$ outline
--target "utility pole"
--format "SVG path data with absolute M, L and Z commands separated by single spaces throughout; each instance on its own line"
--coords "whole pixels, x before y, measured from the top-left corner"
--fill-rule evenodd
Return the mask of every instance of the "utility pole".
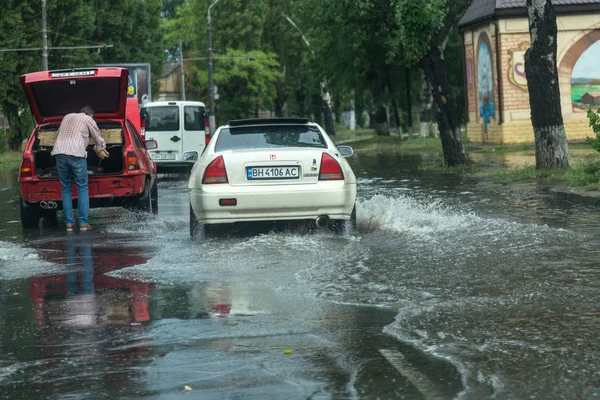
M 210 14 L 211 8 L 217 4 L 219 0 L 213 0 L 208 9 L 207 15 L 208 37 L 208 76 L 209 104 L 209 108 L 210 112 L 209 119 L 210 131 L 215 133 L 215 108 L 213 70 L 212 36 L 211 16 Z
M 323 77 L 320 83 L 322 104 L 322 108 L 324 116 L 325 124 L 325 128 L 326 132 L 330 135 L 335 135 L 335 125 L 331 109 L 331 99 L 328 88 L 327 83 L 326 77 Z M 311 53 L 313 57 L 316 57 L 314 52 L 310 46 L 310 44 L 300 29 L 292 19 L 284 13 L 282 11 L 281 15 L 297 30 L 301 37 L 304 43 L 307 47 Z
M 185 93 L 185 81 L 184 66 L 184 62 L 182 48 L 182 42 L 183 41 L 179 40 L 179 47 L 180 69 L 180 86 L 181 100 L 184 101 L 186 100 Z
M 47 0 L 42 0 L 42 70 L 47 71 L 48 69 L 48 55 L 47 32 Z

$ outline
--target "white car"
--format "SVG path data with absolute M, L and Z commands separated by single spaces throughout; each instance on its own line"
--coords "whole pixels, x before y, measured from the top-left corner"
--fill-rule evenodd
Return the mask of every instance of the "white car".
M 193 238 L 201 232 L 208 237 L 218 229 L 240 223 L 263 221 L 304 221 L 316 228 L 329 228 L 340 233 L 348 224 L 351 228 L 356 226 L 356 177 L 345 158 L 353 154 L 352 148 L 345 146 L 337 147 L 319 125 L 300 118 L 273 118 L 230 121 L 228 125 L 219 127 L 192 169 L 188 184 L 190 196 L 190 233 Z

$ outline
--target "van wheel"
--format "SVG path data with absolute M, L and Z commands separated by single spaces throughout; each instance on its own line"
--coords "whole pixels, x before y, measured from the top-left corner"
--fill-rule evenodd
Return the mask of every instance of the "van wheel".
M 150 181 L 151 180 L 147 179 L 142 194 L 139 195 L 134 206 L 134 210 L 141 213 L 153 213 L 152 205 L 152 191 L 150 187 Z
M 153 189 L 152 187 L 151 196 L 152 209 L 151 211 L 153 215 L 157 215 L 158 213 L 158 191 L 157 182 L 155 182 Z
M 200 232 L 201 228 L 201 226 L 195 215 L 191 205 L 190 203 L 190 235 L 192 238 L 196 238 Z
M 22 226 L 25 229 L 37 228 L 39 225 L 39 220 L 41 216 L 39 206 L 25 202 L 21 197 L 20 204 L 20 210 Z

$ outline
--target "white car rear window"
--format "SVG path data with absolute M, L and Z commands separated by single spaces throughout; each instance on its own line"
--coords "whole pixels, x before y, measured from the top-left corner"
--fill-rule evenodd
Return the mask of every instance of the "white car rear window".
M 252 126 L 225 128 L 221 130 L 215 145 L 215 151 L 220 151 L 244 149 L 263 149 L 289 147 L 327 148 L 327 144 L 318 128 L 312 126 L 300 125 L 283 125 L 281 126 Z

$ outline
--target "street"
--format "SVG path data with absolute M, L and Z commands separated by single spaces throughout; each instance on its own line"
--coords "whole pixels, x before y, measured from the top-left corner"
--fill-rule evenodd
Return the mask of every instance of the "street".
M 600 269 L 597 258 L 600 241 L 600 211 L 553 199 L 543 187 L 514 188 L 486 186 L 458 174 L 440 174 L 418 170 L 419 155 L 363 152 L 349 159 L 358 179 L 358 233 L 337 236 L 329 232 L 254 232 L 206 240 L 191 241 L 188 222 L 189 202 L 185 177 L 162 176 L 159 182 L 159 217 L 142 220 L 124 209 L 91 210 L 93 232 L 65 233 L 60 225 L 23 233 L 19 224 L 18 191 L 15 174 L 0 175 L 0 381 L 0 399 L 190 398 L 299 399 L 467 399 L 496 398 L 583 399 L 600 398 L 600 317 Z

